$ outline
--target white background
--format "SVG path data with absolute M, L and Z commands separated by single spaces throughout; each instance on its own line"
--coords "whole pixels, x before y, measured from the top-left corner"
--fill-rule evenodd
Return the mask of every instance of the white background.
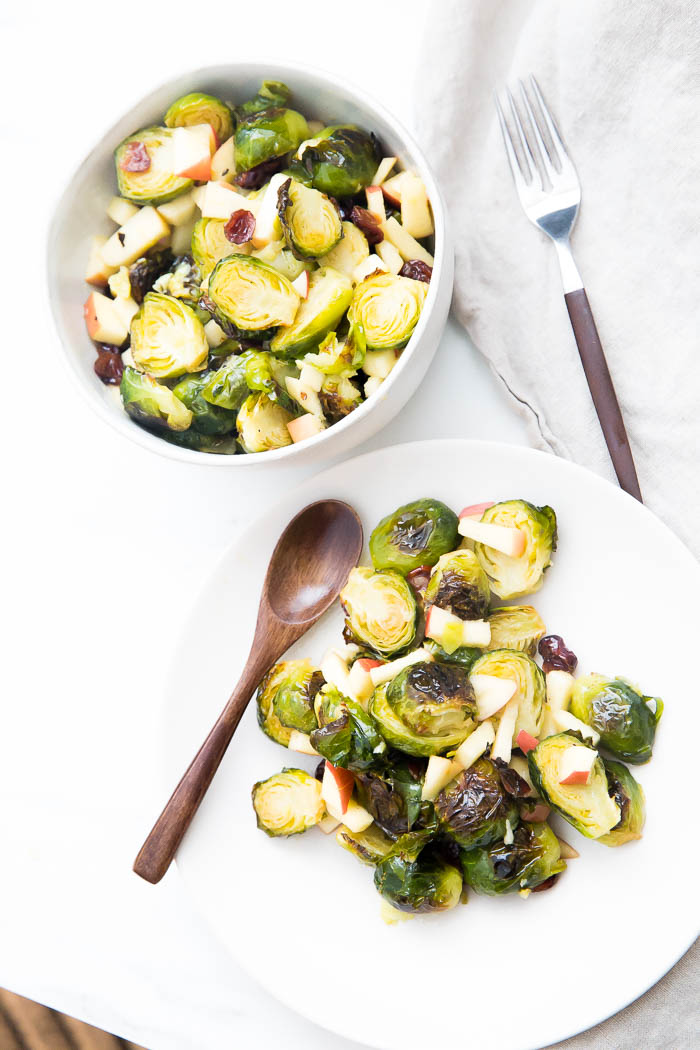
M 174 870 L 157 888 L 131 874 L 132 860 L 163 801 L 158 766 L 162 680 L 181 624 L 202 581 L 240 527 L 311 471 L 298 468 L 231 473 L 169 462 L 131 445 L 94 417 L 66 378 L 44 288 L 46 226 L 55 200 L 81 157 L 121 112 L 160 82 L 190 67 L 242 58 L 285 57 L 333 70 L 360 84 L 412 127 L 413 78 L 425 18 L 439 16 L 440 4 L 407 0 L 245 4 L 168 2 L 115 5 L 78 3 L 5 5 L 0 26 L 3 48 L 0 137 L 4 207 L 2 213 L 3 374 L 2 378 L 3 532 L 2 724 L 0 734 L 0 984 L 157 1050 L 218 1050 L 226 1046 L 327 1050 L 351 1047 L 279 1006 L 237 969 L 194 913 Z M 505 394 L 460 329 L 449 325 L 425 385 L 393 424 L 359 451 L 423 437 L 483 437 L 525 443 L 524 426 L 506 402 Z

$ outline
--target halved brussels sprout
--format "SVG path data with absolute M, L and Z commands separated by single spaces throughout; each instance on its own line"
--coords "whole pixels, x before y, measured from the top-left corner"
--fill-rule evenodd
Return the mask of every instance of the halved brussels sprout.
M 534 661 L 525 653 L 513 650 L 501 649 L 484 653 L 472 666 L 470 675 L 486 675 L 516 681 L 517 687 L 518 713 L 513 736 L 513 745 L 522 730 L 536 737 L 539 733 L 544 715 L 544 705 L 546 698 L 546 681 L 543 673 Z M 500 715 L 493 715 L 493 722 L 500 720 Z
M 119 196 L 140 205 L 156 205 L 166 203 L 190 189 L 194 182 L 190 179 L 172 174 L 171 143 L 172 131 L 167 128 L 154 126 L 139 131 L 125 139 L 115 150 L 115 162 Z
M 401 720 L 387 699 L 387 690 L 385 686 L 380 686 L 374 692 L 369 703 L 369 711 L 377 724 L 382 735 L 389 745 L 410 755 L 426 757 L 454 749 L 460 745 L 473 728 L 473 724 L 467 728 L 444 735 L 419 734 Z
M 621 819 L 609 833 L 599 837 L 598 841 L 608 846 L 615 847 L 630 841 L 641 838 L 645 820 L 645 799 L 643 789 L 623 763 L 603 759 L 608 785 L 608 791 L 621 813 Z
M 275 701 L 279 693 L 282 698 L 279 705 L 285 714 L 290 711 L 289 696 L 299 695 L 315 687 L 314 670 L 309 660 L 290 660 L 280 662 L 272 667 L 263 678 L 258 688 L 256 699 L 258 723 L 265 733 L 272 739 L 283 746 L 288 746 L 292 728 L 299 727 L 285 725 L 279 719 L 275 706 Z M 312 699 L 312 709 L 315 695 Z
M 346 276 L 329 267 L 322 267 L 310 274 L 308 297 L 301 302 L 295 317 L 276 333 L 270 344 L 271 351 L 277 355 L 293 358 L 308 350 L 316 348 L 328 332 L 335 329 L 347 310 L 352 297 L 352 283 Z
M 373 866 L 380 862 L 390 851 L 394 845 L 394 841 L 385 834 L 375 823 L 364 831 L 357 833 L 350 831 L 346 826 L 341 825 L 336 834 L 336 840 L 342 847 L 355 855 L 362 862 Z
M 293 417 L 279 402 L 271 400 L 266 393 L 250 395 L 240 408 L 236 421 L 240 442 L 245 451 L 249 453 L 263 452 L 291 445 L 291 438 L 287 426 Z
M 546 629 L 544 622 L 535 608 L 527 605 L 494 608 L 488 618 L 491 630 L 491 639 L 487 649 L 508 649 L 521 651 L 532 657 L 536 654 L 538 640 L 545 635 Z
M 425 770 L 423 764 L 413 759 L 409 760 L 396 757 L 386 769 L 358 772 L 355 777 L 356 791 L 360 802 L 374 818 L 375 824 L 389 835 L 395 837 L 411 830 L 419 819 L 426 804 L 422 802 L 422 791 Z
M 282 82 L 270 80 L 264 80 L 256 96 L 242 104 L 236 107 L 236 114 L 240 117 L 268 109 L 272 106 L 285 106 L 291 97 L 291 89 Z
M 348 315 L 349 322 L 362 328 L 368 350 L 398 349 L 406 345 L 418 321 L 429 286 L 424 282 L 390 273 L 376 273 L 362 280 L 356 287 Z
M 198 373 L 200 374 L 187 375 L 177 383 L 173 390 L 174 395 L 188 407 L 193 414 L 192 428 L 200 434 L 213 435 L 227 434 L 234 430 L 236 417 L 235 412 L 213 405 L 203 397 L 203 390 L 209 379 L 209 373 Z
M 600 746 L 616 757 L 635 764 L 647 762 L 651 758 L 657 724 L 663 711 L 663 705 L 660 699 L 641 695 L 625 680 L 618 678 L 609 678 L 600 674 L 592 674 L 576 679 L 568 706 L 572 714 L 596 730 L 600 735 Z M 647 705 L 654 702 L 654 713 Z
M 225 235 L 226 222 L 222 220 L 209 218 L 202 218 L 195 224 L 191 241 L 191 251 L 203 278 L 209 276 L 218 262 L 222 259 L 234 253 L 241 254 L 240 247 L 232 244 Z
M 137 366 L 157 378 L 176 378 L 188 372 L 199 371 L 205 367 L 208 354 L 208 346 L 203 326 L 192 308 L 174 297 L 156 292 L 150 292 L 145 296 L 142 306 L 131 322 L 131 353 Z
M 351 570 L 346 583 L 340 594 L 340 601 L 346 615 L 345 632 L 346 640 L 356 642 L 381 656 L 390 656 L 408 648 L 415 638 L 417 609 L 414 595 L 409 585 L 401 575 L 392 571 L 378 572 L 368 567 L 358 567 Z
M 533 786 L 540 796 L 582 834 L 593 839 L 598 839 L 607 834 L 620 822 L 622 814 L 616 802 L 609 796 L 607 778 L 602 759 L 597 757 L 588 784 L 567 785 L 560 783 L 560 768 L 563 755 L 570 746 L 581 744 L 576 737 L 567 732 L 544 738 L 528 755 L 528 766 Z
M 193 414 L 181 400 L 167 387 L 158 383 L 150 376 L 126 365 L 123 372 L 120 387 L 120 393 L 125 412 L 136 422 L 147 429 L 162 430 L 185 431 L 192 424 Z
M 340 217 L 335 206 L 326 195 L 317 190 L 308 187 L 290 178 L 280 188 L 278 195 L 278 212 L 286 242 L 295 255 L 301 258 L 317 258 L 325 255 L 339 242 L 343 234 Z
M 565 870 L 567 864 L 560 858 L 560 842 L 547 823 L 523 823 L 514 831 L 513 840 L 509 845 L 500 840 L 488 847 L 477 848 L 461 854 L 462 871 L 465 882 L 479 893 L 490 895 L 497 895 L 533 888 Z
M 252 790 L 252 799 L 258 827 L 272 837 L 284 837 L 301 833 L 320 822 L 325 812 L 325 805 L 321 797 L 321 783 L 314 777 L 303 770 L 294 768 L 287 768 L 255 784 Z
M 265 392 L 272 401 L 277 401 L 286 409 L 291 412 L 296 410 L 296 405 L 289 395 L 286 388 L 286 378 L 294 373 L 293 367 L 286 362 L 279 360 L 266 351 L 250 350 L 245 353 L 246 360 L 245 375 L 247 386 L 251 392 Z
M 235 435 L 231 434 L 219 435 L 212 435 L 200 433 L 192 428 L 183 432 L 166 431 L 160 434 L 162 438 L 170 443 L 195 451 L 209 454 L 228 455 L 234 455 L 241 451 Z
M 491 582 L 491 589 L 502 599 L 515 598 L 536 592 L 542 586 L 544 573 L 551 562 L 551 555 L 556 548 L 557 530 L 556 514 L 550 506 L 536 507 L 524 500 L 512 500 L 494 504 L 483 513 L 481 522 L 519 528 L 527 538 L 523 555 L 516 557 L 504 554 L 480 543 L 475 543 L 474 550 Z
M 188 256 L 181 256 L 173 260 L 171 267 L 154 281 L 153 291 L 172 296 L 184 301 L 197 312 L 197 303 L 201 295 L 201 275 L 199 269 Z M 203 320 L 198 313 L 197 315 L 204 324 L 209 318 L 205 315 Z
M 368 242 L 363 232 L 352 222 L 345 220 L 342 223 L 343 236 L 336 246 L 325 256 L 324 263 L 340 271 L 352 279 L 355 270 L 370 254 Z
M 387 856 L 380 861 L 375 869 L 374 882 L 379 892 L 392 906 L 402 911 L 416 913 L 427 913 L 447 910 L 459 903 L 463 885 L 461 871 L 444 860 L 429 847 L 429 839 L 423 831 L 401 837 Z
M 336 125 L 325 128 L 306 146 L 300 159 L 301 166 L 308 172 L 316 189 L 336 198 L 354 195 L 371 183 L 379 161 L 378 151 L 374 137 L 352 125 Z
M 344 376 L 326 376 L 319 392 L 319 398 L 324 415 L 332 422 L 336 422 L 348 415 L 362 403 L 362 396 L 360 391 L 350 379 Z
M 234 134 L 234 154 L 236 170 L 239 174 L 277 157 L 281 157 L 297 148 L 303 140 L 308 137 L 308 126 L 305 118 L 297 111 L 283 107 L 272 100 L 265 108 L 242 114 Z
M 304 363 L 312 366 L 325 375 L 332 376 L 353 375 L 362 365 L 365 355 L 365 349 L 362 340 L 357 338 L 357 333 L 351 330 L 344 339 L 338 339 L 336 332 L 330 332 L 320 344 L 316 354 L 309 353 L 304 356 Z
M 460 646 L 451 653 L 448 654 L 438 643 L 430 639 L 426 639 L 422 645 L 433 655 L 435 660 L 444 663 L 450 663 L 459 665 L 469 672 L 476 661 L 480 658 L 483 653 L 482 649 L 470 646 Z
M 441 791 L 434 802 L 435 812 L 443 832 L 463 849 L 469 850 L 479 846 L 487 846 L 503 838 L 509 827 L 515 829 L 520 819 L 516 801 L 504 791 L 498 769 L 490 759 L 483 757 L 462 772 Z
M 217 313 L 237 327 L 242 332 L 261 332 L 279 325 L 292 325 L 298 310 L 300 300 L 298 294 L 289 281 L 273 268 L 260 260 L 243 254 L 234 253 L 219 261 L 212 272 L 208 284 L 208 298 L 214 303 Z
M 488 580 L 472 550 L 462 549 L 446 553 L 441 556 L 433 568 L 424 596 L 425 603 L 450 611 L 463 620 L 483 619 L 489 609 L 490 591 Z
M 211 95 L 199 92 L 193 92 L 183 96 L 172 103 L 165 115 L 164 122 L 168 128 L 209 124 L 213 130 L 219 145 L 231 136 L 233 131 L 233 122 L 230 109 L 223 101 Z
M 465 669 L 457 664 L 440 663 L 432 661 L 415 663 L 402 671 L 387 685 L 386 700 L 402 723 L 421 736 L 442 737 L 460 735 L 464 740 L 473 727 L 473 718 L 476 713 L 475 697 Z
M 239 354 L 235 353 L 225 359 L 216 371 L 208 373 L 207 379 L 202 389 L 202 397 L 211 404 L 227 409 L 238 411 L 249 395 L 250 391 L 246 379 L 246 364 L 251 352 L 244 352 Z
M 369 550 L 375 569 L 394 569 L 404 575 L 420 566 L 433 566 L 441 556 L 459 546 L 460 539 L 457 530 L 458 516 L 443 503 L 434 499 L 420 499 L 402 506 L 382 519 L 372 532 L 369 542 Z
M 281 725 L 309 735 L 318 726 L 314 707 L 316 696 L 324 682 L 323 676 L 308 659 L 286 661 L 286 673 L 275 692 L 272 702 L 272 709 Z
M 316 703 L 316 711 L 319 727 L 311 733 L 311 742 L 315 749 L 335 766 L 356 770 L 366 770 L 375 766 L 382 760 L 386 750 L 386 745 L 372 719 L 359 704 L 342 695 L 333 686 L 325 685 Z

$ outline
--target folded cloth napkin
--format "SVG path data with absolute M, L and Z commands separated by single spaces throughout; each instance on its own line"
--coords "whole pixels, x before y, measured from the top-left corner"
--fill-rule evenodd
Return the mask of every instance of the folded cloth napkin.
M 673 528 L 695 553 L 700 553 L 700 536 L 694 527 L 700 510 L 700 230 L 700 27 L 696 0 L 458 0 L 432 5 L 417 82 L 418 126 L 446 196 L 456 243 L 455 311 L 510 393 L 515 408 L 529 421 L 533 443 L 615 479 L 585 380 L 563 298 L 554 248 L 522 212 L 508 167 L 493 101 L 494 91 L 534 72 L 582 180 L 582 206 L 571 238 L 623 412 L 646 504 Z

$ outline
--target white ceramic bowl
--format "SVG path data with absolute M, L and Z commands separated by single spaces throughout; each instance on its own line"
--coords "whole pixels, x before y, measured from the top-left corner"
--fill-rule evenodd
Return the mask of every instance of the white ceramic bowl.
M 70 371 L 95 411 L 118 431 L 145 448 L 170 458 L 225 468 L 258 466 L 283 460 L 316 462 L 345 452 L 373 435 L 393 418 L 417 389 L 434 355 L 449 310 L 453 279 L 453 250 L 446 223 L 443 199 L 425 156 L 405 129 L 380 105 L 334 76 L 290 63 L 252 62 L 202 68 L 170 80 L 129 110 L 119 122 L 108 130 L 75 172 L 57 206 L 49 232 L 48 273 L 50 302 Z M 353 122 L 375 133 L 386 151 L 423 177 L 432 206 L 435 225 L 435 263 L 430 287 L 417 328 L 391 374 L 376 393 L 343 420 L 303 443 L 253 455 L 219 456 L 179 448 L 139 427 L 125 415 L 114 388 L 103 385 L 94 372 L 95 349 L 84 328 L 82 305 L 89 292 L 83 276 L 91 235 L 111 233 L 114 228 L 104 211 L 115 190 L 112 150 L 131 132 L 159 121 L 174 98 L 196 89 L 240 101 L 254 94 L 263 79 L 277 79 L 288 83 L 293 93 L 293 104 L 310 117 L 330 122 Z

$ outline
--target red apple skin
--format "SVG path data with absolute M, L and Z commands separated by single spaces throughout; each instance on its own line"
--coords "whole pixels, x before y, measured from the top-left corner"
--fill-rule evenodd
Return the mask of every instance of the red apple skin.
M 205 157 L 196 164 L 181 172 L 177 173 L 179 177 L 188 178 L 198 181 L 209 181 L 211 177 L 211 157 Z
M 521 730 L 517 737 L 517 744 L 521 751 L 525 754 L 537 747 L 540 741 L 525 730 Z
M 521 818 L 524 822 L 539 823 L 546 821 L 551 813 L 551 809 L 546 803 L 538 802 L 529 810 L 524 807 L 521 813 Z
M 562 785 L 585 785 L 589 783 L 590 777 L 590 771 L 584 770 L 575 770 L 565 778 L 559 782 Z
M 91 339 L 95 339 L 95 334 L 98 327 L 98 320 L 93 301 L 94 293 L 92 293 L 85 302 L 83 310 L 86 325 L 88 333 Z
M 371 671 L 371 669 L 378 667 L 383 666 L 383 661 L 366 658 L 360 658 L 357 662 L 360 667 L 367 672 Z
M 468 506 L 462 509 L 459 514 L 459 518 L 482 516 L 485 511 L 495 504 L 492 502 L 484 502 L 477 504 Z
M 384 197 L 386 201 L 390 203 L 394 208 L 400 208 L 401 202 L 399 198 L 395 196 L 382 185 L 381 188 Z
M 352 772 L 341 767 L 336 767 L 326 759 L 325 768 L 334 779 L 337 787 L 341 803 L 341 812 L 346 813 L 349 801 L 354 789 L 355 780 Z

